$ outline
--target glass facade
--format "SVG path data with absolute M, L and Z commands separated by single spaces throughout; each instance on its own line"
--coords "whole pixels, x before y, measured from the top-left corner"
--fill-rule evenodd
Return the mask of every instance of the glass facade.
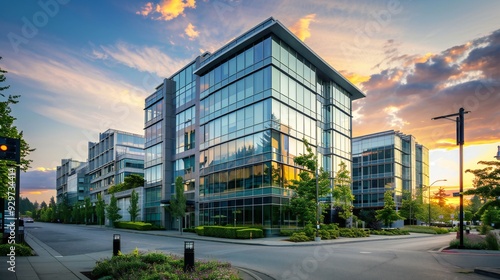
M 90 178 L 90 195 L 92 201 L 97 201 L 97 196 L 99 193 L 103 195 L 107 194 L 107 189 L 113 185 L 123 183 L 126 176 L 133 174 L 144 175 L 144 136 L 121 131 L 110 129 L 99 134 L 99 142 L 89 142 L 88 149 L 88 175 Z
M 295 165 L 293 159 L 306 151 L 302 141 L 306 138 L 320 158 L 320 165 L 333 175 L 341 160 L 351 165 L 351 101 L 365 96 L 354 87 L 298 40 L 277 21 L 270 19 L 236 39 L 215 53 L 201 56 L 160 85 L 155 93 L 147 98 L 145 111 L 146 151 L 145 169 L 147 186 L 162 186 L 161 199 L 167 201 L 174 195 L 174 179 L 179 176 L 183 177 L 185 184 L 185 193 L 190 205 L 184 226 L 222 224 L 260 225 L 269 230 L 278 230 L 282 226 L 295 220 L 285 210 L 292 193 L 289 188 L 292 180 L 297 178 L 301 168 Z M 167 213 L 159 213 L 166 216 L 164 223 L 167 228 L 176 226 Z M 155 113 L 160 107 L 163 111 Z
M 429 180 L 428 155 L 428 150 L 423 146 L 416 143 L 414 137 L 410 135 L 406 135 L 395 131 L 388 131 L 369 135 L 357 137 L 353 139 L 353 167 L 352 171 L 353 187 L 353 193 L 355 197 L 354 207 L 358 209 L 369 208 L 382 208 L 384 205 L 384 192 L 388 189 L 394 190 L 394 196 L 397 207 L 401 206 L 403 193 L 406 192 L 414 196 L 418 194 L 422 189 L 422 185 L 427 185 Z
M 57 166 L 56 173 L 56 189 L 57 193 L 56 200 L 58 204 L 63 203 L 64 199 L 69 205 L 73 205 L 80 200 L 83 200 L 83 197 L 88 194 L 89 187 L 88 184 L 88 180 L 84 173 L 87 171 L 87 164 L 84 162 L 80 162 L 75 160 L 69 159 L 61 159 L 61 165 Z

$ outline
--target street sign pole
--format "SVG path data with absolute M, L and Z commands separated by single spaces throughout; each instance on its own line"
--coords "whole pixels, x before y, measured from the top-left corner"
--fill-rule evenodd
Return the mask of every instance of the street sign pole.
M 456 135 L 457 145 L 459 145 L 459 172 L 460 190 L 459 194 L 460 198 L 460 222 L 459 229 L 460 243 L 459 248 L 464 248 L 463 223 L 464 223 L 463 210 L 463 156 L 464 134 L 464 115 L 471 111 L 465 111 L 464 108 L 460 108 L 458 113 L 436 117 L 431 119 L 433 120 L 442 119 L 446 119 L 450 120 L 455 121 L 456 125 Z M 450 119 L 450 117 L 456 117 L 456 120 Z

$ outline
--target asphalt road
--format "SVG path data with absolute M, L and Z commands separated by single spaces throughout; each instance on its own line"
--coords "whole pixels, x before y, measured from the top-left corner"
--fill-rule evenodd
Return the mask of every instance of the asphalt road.
M 283 247 L 234 244 L 196 240 L 195 249 L 196 258 L 214 259 L 231 262 L 233 265 L 261 272 L 278 279 L 406 279 L 491 279 L 472 272 L 475 266 L 500 267 L 500 254 L 483 254 L 479 251 L 475 252 L 453 253 L 439 252 L 439 248 L 446 246 L 454 235 L 429 235 L 428 237 L 343 243 L 317 246 L 289 246 Z M 102 228 L 60 224 L 34 223 L 26 226 L 28 232 L 64 256 L 86 254 L 105 251 L 112 252 L 112 233 L 121 233 L 121 251 L 130 252 L 136 248 L 146 251 L 154 250 L 183 255 L 183 240 L 178 238 L 143 234 L 139 232 L 116 232 L 109 228 Z

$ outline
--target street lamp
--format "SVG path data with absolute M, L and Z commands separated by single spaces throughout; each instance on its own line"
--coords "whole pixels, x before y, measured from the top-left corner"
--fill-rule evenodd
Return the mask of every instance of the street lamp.
M 459 192 L 460 198 L 460 223 L 459 227 L 460 239 L 460 243 L 459 248 L 462 249 L 464 248 L 463 227 L 464 220 L 463 219 L 463 212 L 464 214 L 463 207 L 463 147 L 465 143 L 464 138 L 464 115 L 471 111 L 465 111 L 464 108 L 460 108 L 458 113 L 440 116 L 438 117 L 432 118 L 432 120 L 443 119 L 447 119 L 455 122 L 456 126 L 456 135 L 457 145 L 459 145 L 459 172 L 460 188 Z M 455 120 L 449 118 L 451 117 L 456 117 Z
M 429 206 L 428 208 L 429 212 L 428 210 L 429 214 L 428 212 L 429 220 L 428 218 L 429 223 L 429 227 L 430 227 L 431 221 L 431 199 L 430 201 L 431 197 L 430 192 L 431 186 L 435 184 L 437 182 L 443 181 L 447 181 L 447 179 L 440 179 L 435 181 L 430 185 L 428 187 L 428 192 Z

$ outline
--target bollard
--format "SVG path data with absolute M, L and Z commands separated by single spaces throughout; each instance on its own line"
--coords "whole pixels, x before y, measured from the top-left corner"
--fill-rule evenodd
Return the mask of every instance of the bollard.
M 113 234 L 113 256 L 118 256 L 120 249 L 121 244 L 120 243 L 120 234 Z
M 184 244 L 184 272 L 190 271 L 194 270 L 195 267 L 194 262 L 194 241 L 185 241 Z

